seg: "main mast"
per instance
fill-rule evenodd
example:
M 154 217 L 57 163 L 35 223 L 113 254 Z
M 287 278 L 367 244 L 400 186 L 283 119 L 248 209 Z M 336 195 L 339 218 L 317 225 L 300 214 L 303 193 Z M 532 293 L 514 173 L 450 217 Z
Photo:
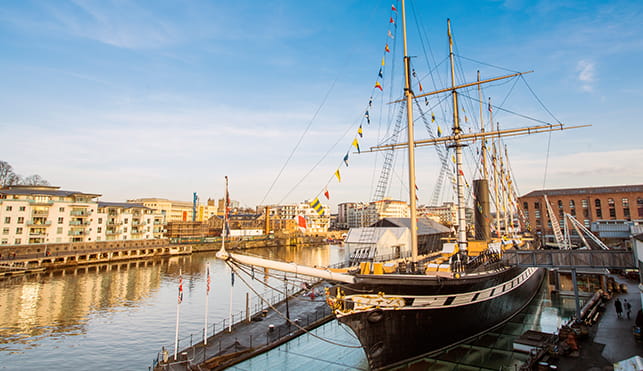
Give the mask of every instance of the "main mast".
M 453 133 L 455 140 L 456 173 L 457 185 L 457 205 L 458 221 L 457 242 L 459 251 L 466 254 L 467 250 L 466 229 L 466 221 L 464 199 L 464 179 L 462 167 L 463 156 L 462 151 L 463 145 L 460 140 L 461 129 L 459 123 L 459 117 L 458 98 L 455 79 L 455 69 L 453 47 L 453 43 L 451 31 L 450 19 L 447 20 L 448 26 L 449 51 L 451 74 L 453 105 Z
M 408 151 L 409 173 L 409 193 L 410 215 L 410 229 L 412 253 L 412 261 L 417 262 L 418 255 L 417 230 L 416 184 L 415 175 L 415 157 L 414 134 L 411 85 L 410 78 L 410 57 L 408 56 L 406 27 L 405 0 L 401 0 L 402 21 L 403 43 L 405 74 L 405 85 L 404 92 L 407 108 Z

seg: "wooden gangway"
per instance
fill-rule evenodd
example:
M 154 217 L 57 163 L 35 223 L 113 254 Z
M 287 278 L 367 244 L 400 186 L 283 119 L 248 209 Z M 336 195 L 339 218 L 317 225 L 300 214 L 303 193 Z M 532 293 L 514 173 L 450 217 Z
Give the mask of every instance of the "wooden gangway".
M 518 250 L 510 249 L 503 252 L 502 260 L 507 264 L 525 267 L 539 267 L 552 269 L 556 268 L 569 269 L 592 268 L 619 269 L 633 269 L 637 268 L 637 263 L 633 251 L 623 250 L 589 250 L 585 249 L 567 250 Z

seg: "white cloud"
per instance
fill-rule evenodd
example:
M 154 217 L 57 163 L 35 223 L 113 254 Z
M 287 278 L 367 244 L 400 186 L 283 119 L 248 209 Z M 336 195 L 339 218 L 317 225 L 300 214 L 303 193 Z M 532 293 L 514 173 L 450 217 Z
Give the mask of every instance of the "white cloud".
M 585 60 L 581 60 L 577 63 L 578 79 L 581 83 L 582 90 L 589 92 L 593 91 L 593 85 L 596 80 L 595 73 L 595 63 L 591 61 Z

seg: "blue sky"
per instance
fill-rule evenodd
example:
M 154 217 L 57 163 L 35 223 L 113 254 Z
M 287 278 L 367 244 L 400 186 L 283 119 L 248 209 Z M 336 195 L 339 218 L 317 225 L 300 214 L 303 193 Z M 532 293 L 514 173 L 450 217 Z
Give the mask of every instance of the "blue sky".
M 392 1 L 136 1 L 13 1 L 0 5 L 0 129 L 2 140 L 0 159 L 9 162 L 20 175 L 38 174 L 62 188 L 103 194 L 102 200 L 117 201 L 141 197 L 161 197 L 188 201 L 194 191 L 203 199 L 222 196 L 224 175 L 230 176 L 231 196 L 249 207 L 259 203 L 296 202 L 319 195 L 327 183 L 332 205 L 343 201 L 370 201 L 381 155 L 352 155 L 348 169 L 341 162 L 361 122 L 364 126 L 363 149 L 378 143 L 386 131 L 386 119 L 392 116 L 387 101 L 400 95 L 372 90 L 386 42 L 393 48 L 385 69 L 384 85 L 395 86 L 391 76 L 399 74 L 400 37 L 387 38 Z M 446 19 L 451 17 L 459 62 L 468 72 L 458 78 L 461 82 L 475 79 L 475 70 L 480 68 L 484 78 L 508 73 L 491 65 L 514 71 L 535 70 L 523 82 L 492 85 L 483 92 L 504 108 L 549 122 L 554 120 L 530 94 L 530 87 L 558 121 L 570 124 L 592 124 L 589 128 L 506 141 L 520 194 L 545 186 L 549 188 L 643 183 L 642 119 L 643 5 L 640 1 L 507 1 L 409 1 L 410 34 L 416 31 L 416 21 L 422 24 L 422 39 L 410 35 L 410 54 L 425 91 L 433 87 L 430 62 L 438 63 L 435 73 L 446 73 Z M 438 170 L 433 149 L 422 149 L 418 155 L 420 203 L 428 202 Z M 390 197 L 405 197 L 404 153 L 395 160 L 402 169 L 393 174 Z M 506 128 L 522 126 L 527 123 L 498 109 L 496 119 Z M 369 127 L 363 121 L 364 110 L 371 94 L 375 98 Z M 343 182 L 334 182 L 332 174 L 339 166 Z M 417 123 L 418 138 L 428 136 L 421 122 Z M 281 169 L 306 130 L 288 165 Z M 435 107 L 439 122 L 445 119 Z M 507 98 L 507 89 L 518 97 Z

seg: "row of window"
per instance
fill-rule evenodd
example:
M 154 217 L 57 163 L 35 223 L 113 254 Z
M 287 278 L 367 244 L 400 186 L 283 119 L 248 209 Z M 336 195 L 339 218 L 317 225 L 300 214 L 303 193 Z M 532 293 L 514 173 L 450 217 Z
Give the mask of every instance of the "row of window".
M 630 203 L 628 198 L 621 198 L 621 204 L 624 217 L 629 219 L 631 216 L 631 212 L 629 207 Z M 608 198 L 608 212 L 610 218 L 616 218 L 616 204 L 614 198 Z M 595 209 L 597 218 L 603 218 L 603 211 L 600 198 L 594 200 Z M 590 216 L 587 198 L 581 200 L 581 205 L 583 209 L 583 217 L 588 218 Z M 643 198 L 637 198 L 637 213 L 639 218 L 643 218 Z M 534 204 L 534 212 L 536 219 L 540 219 L 540 202 L 536 201 Z M 570 215 L 576 216 L 575 200 L 570 200 L 569 203 Z M 559 217 L 563 218 L 563 201 L 558 199 L 557 203 L 559 211 Z M 529 203 L 525 201 L 522 206 L 527 216 L 529 212 Z

